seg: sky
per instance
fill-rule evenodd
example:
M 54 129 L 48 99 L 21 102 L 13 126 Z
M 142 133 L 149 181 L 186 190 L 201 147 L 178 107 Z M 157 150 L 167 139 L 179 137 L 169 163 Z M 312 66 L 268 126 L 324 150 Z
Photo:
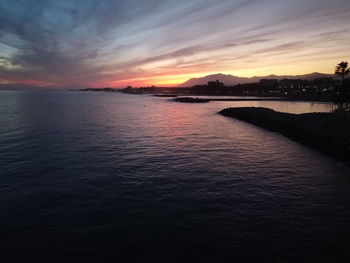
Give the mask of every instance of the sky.
M 152 85 L 167 86 L 179 84 L 190 78 L 219 73 L 248 77 L 274 74 L 283 75 L 296 75 L 314 72 L 333 73 L 335 65 L 341 61 L 350 61 L 350 0 L 186 0 L 24 0 L 0 0 L 0 84 L 63 87 L 107 87 L 146 86 Z

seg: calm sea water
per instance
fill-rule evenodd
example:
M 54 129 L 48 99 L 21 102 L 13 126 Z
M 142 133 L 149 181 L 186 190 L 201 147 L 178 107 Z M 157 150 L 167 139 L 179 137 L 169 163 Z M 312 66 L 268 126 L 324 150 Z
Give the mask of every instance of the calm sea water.
M 284 137 L 243 122 L 216 114 L 219 110 L 231 106 L 262 106 L 296 113 L 329 110 L 329 104 L 278 102 L 211 102 L 207 104 L 182 104 L 158 97 L 112 93 L 66 92 L 31 92 L 1 91 L 0 99 L 0 262 L 111 262 L 132 262 L 327 262 L 349 262 L 350 256 L 350 168 Z

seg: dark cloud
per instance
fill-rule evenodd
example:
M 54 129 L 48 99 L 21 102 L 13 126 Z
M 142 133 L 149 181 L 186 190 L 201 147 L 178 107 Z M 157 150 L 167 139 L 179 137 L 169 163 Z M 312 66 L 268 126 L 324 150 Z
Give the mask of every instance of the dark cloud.
M 93 72 L 97 79 L 99 74 L 92 64 L 86 63 L 98 56 L 99 51 L 108 40 L 108 33 L 128 22 L 136 16 L 141 16 L 144 12 L 148 13 L 158 1 L 150 1 L 138 8 L 134 8 L 136 5 L 135 1 L 82 1 L 61 1 L 2 1 L 0 5 L 1 43 L 18 50 L 11 58 L 11 64 L 21 69 L 2 70 L 1 74 L 11 78 L 31 77 L 35 79 L 47 78 L 48 81 L 62 79 L 63 83 L 70 82 L 74 83 L 76 76 Z
M 348 39 L 347 16 L 350 6 L 348 0 L 318 1 L 312 0 L 305 2 L 297 0 L 292 5 L 290 1 L 264 0 L 205 1 L 137 0 L 104 1 L 92 0 L 1 0 L 0 5 L 0 78 L 19 83 L 28 80 L 62 86 L 67 85 L 98 85 L 126 78 L 151 75 L 155 72 L 162 75 L 165 70 L 169 75 L 172 67 L 174 72 L 181 73 L 191 67 L 195 70 L 212 70 L 216 61 L 227 67 L 238 64 L 242 58 L 242 64 L 254 60 L 247 57 L 290 52 L 317 44 L 316 39 L 328 40 L 333 39 Z M 145 65 L 174 59 L 173 64 L 165 66 L 161 65 L 145 71 Z M 296 36 L 295 40 L 289 39 L 290 34 Z

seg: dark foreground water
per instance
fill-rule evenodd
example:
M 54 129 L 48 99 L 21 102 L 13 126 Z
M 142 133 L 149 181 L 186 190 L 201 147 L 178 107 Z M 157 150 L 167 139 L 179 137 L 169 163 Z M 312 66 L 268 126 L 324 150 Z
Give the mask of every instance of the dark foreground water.
M 166 98 L 110 93 L 66 92 L 1 92 L 0 99 L 0 262 L 7 262 L 221 262 L 350 262 L 350 168 L 286 138 L 243 122 L 216 114 L 220 110 L 229 106 L 256 105 L 292 112 L 303 112 L 328 110 L 328 104 L 277 102 L 211 102 L 207 104 L 183 104 L 170 101 Z

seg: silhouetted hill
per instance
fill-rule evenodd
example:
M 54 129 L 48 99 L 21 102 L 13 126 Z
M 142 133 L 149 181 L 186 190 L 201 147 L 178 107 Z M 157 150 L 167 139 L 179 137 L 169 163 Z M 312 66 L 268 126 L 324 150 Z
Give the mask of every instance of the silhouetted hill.
M 210 81 L 214 81 L 218 80 L 226 85 L 236 85 L 242 83 L 246 83 L 255 82 L 252 78 L 240 77 L 235 76 L 231 75 L 227 75 L 219 73 L 220 74 L 214 74 L 199 78 L 194 78 L 190 79 L 182 84 L 178 85 L 180 87 L 189 87 L 197 85 L 202 85 L 206 84 Z
M 276 75 L 260 76 L 249 77 L 251 78 L 234 76 L 229 74 L 220 74 L 222 73 L 209 75 L 199 78 L 193 78 L 177 86 L 180 87 L 191 87 L 197 85 L 202 85 L 206 84 L 210 81 L 214 81 L 218 80 L 223 83 L 227 86 L 230 86 L 239 84 L 259 82 L 260 79 L 297 79 L 312 80 L 317 78 L 330 77 L 335 76 L 332 74 L 326 74 L 315 72 L 310 74 L 300 75 L 286 75 L 280 76 Z

